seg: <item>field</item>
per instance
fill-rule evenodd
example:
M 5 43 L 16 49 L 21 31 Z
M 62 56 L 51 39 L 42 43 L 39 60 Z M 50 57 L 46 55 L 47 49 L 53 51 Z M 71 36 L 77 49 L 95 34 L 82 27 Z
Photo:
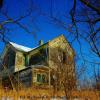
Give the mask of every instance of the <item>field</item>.
M 29 89 L 24 89 L 17 92 L 18 91 L 10 90 L 5 90 L 1 89 L 0 92 L 0 100 L 66 100 L 65 97 L 64 91 L 59 91 L 55 93 L 53 89 L 44 89 L 33 88 Z M 86 90 L 82 91 L 72 91 L 70 95 L 71 99 L 72 100 L 100 100 L 100 91 L 93 91 Z M 57 99 L 54 99 L 55 98 Z

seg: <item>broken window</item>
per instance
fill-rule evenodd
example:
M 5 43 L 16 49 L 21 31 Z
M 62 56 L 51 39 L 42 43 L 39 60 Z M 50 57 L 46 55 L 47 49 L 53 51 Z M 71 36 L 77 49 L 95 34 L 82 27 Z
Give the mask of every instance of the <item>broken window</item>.
M 36 54 L 32 55 L 29 61 L 29 65 L 38 65 L 36 64 L 41 65 L 47 65 L 47 53 L 46 48 L 43 48 L 39 50 Z

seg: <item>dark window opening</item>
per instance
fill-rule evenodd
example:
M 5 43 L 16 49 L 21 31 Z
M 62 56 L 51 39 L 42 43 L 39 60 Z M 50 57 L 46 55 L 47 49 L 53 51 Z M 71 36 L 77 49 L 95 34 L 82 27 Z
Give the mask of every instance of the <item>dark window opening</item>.
M 30 60 L 29 61 L 29 65 L 38 65 L 36 64 L 41 65 L 47 65 L 47 53 L 46 48 L 43 48 L 39 50 L 38 53 L 35 54 L 31 56 Z
M 40 74 L 37 74 L 37 82 L 41 82 L 41 78 L 42 79 Z
M 15 52 L 14 51 L 10 49 L 10 51 L 9 49 L 3 60 L 3 63 L 4 67 L 10 68 L 11 67 L 15 65 Z
M 46 76 L 47 75 L 41 74 L 37 74 L 37 82 L 43 83 L 47 83 Z
M 63 63 L 66 63 L 67 61 L 67 57 L 65 52 L 63 52 Z
M 25 64 L 24 62 L 25 66 L 28 66 L 28 57 L 25 53 L 24 55 L 25 59 Z
M 42 81 L 43 83 L 47 83 L 46 79 L 46 75 L 42 75 Z

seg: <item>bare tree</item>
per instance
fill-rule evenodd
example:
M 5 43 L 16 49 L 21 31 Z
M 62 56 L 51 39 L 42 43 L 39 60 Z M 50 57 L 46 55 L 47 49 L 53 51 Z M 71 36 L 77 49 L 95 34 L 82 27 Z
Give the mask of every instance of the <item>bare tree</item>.
M 79 42 L 79 38 L 81 38 L 85 40 L 90 46 L 92 51 L 99 57 L 100 57 L 100 44 L 99 46 L 100 41 L 99 40 L 100 36 L 99 32 L 100 34 L 100 27 L 98 26 L 97 26 L 100 20 L 100 11 L 99 6 L 100 8 L 100 2 L 97 0 L 87 0 L 89 1 L 83 0 L 73 0 L 74 2 L 73 7 L 70 12 L 71 18 L 72 19 L 73 29 L 74 27 L 76 31 L 75 34 L 75 38 L 78 39 Z M 87 26 L 86 30 L 82 29 L 83 28 L 79 28 L 79 25 L 83 25 L 81 24 L 86 24 Z M 82 6 L 81 8 L 80 6 L 80 10 L 77 9 L 78 3 L 79 2 L 80 2 Z
M 34 28 L 31 32 L 29 26 L 24 25 L 22 22 L 25 18 L 30 17 L 28 18 L 33 19 L 34 17 L 34 21 L 36 16 L 32 16 L 32 13 L 35 12 L 39 12 L 38 7 L 37 9 L 36 5 L 33 4 L 33 0 L 30 0 L 26 1 L 30 4 L 27 6 L 27 10 L 23 11 L 23 13 L 19 14 L 19 16 L 17 18 L 10 15 L 7 7 L 4 6 L 7 5 L 5 1 L 4 3 L 5 0 L 0 0 L 0 13 L 2 16 L 3 18 L 4 16 L 4 20 L 1 20 L 0 23 L 0 37 L 1 41 L 3 41 L 5 43 L 9 41 L 10 40 L 6 35 L 12 31 L 11 29 L 6 26 L 14 25 L 12 26 L 16 25 L 20 28 L 19 29 L 23 30 L 27 33 L 29 34 L 33 34 L 35 37 L 34 30 L 33 32 Z M 24 5 L 24 1 L 17 1 L 19 2 Z M 34 23 L 33 20 L 32 22 Z M 38 14 L 37 16 L 39 16 Z
M 9 42 L 10 40 L 7 36 L 7 35 L 11 30 L 6 26 L 14 25 L 12 26 L 16 25 L 22 30 L 23 30 L 29 34 L 33 34 L 34 35 L 33 33 L 35 32 L 29 30 L 29 27 L 25 26 L 21 21 L 26 18 L 29 17 L 31 18 L 32 16 L 30 15 L 34 12 L 32 11 L 36 11 L 35 6 L 34 4 L 33 6 L 33 1 L 31 0 L 27 1 L 29 2 L 29 6 L 27 6 L 27 10 L 25 11 L 24 12 L 24 13 L 19 15 L 18 18 L 13 17 L 10 15 L 9 14 L 8 10 L 6 9 L 9 9 L 4 6 L 7 5 L 5 1 L 6 0 L 0 0 L 0 14 L 3 16 L 4 20 L 0 20 L 0 41 L 4 42 L 5 44 Z M 19 75 L 17 80 L 16 76 L 12 76 L 14 77 L 12 79 L 9 73 L 10 72 L 9 69 L 8 70 L 5 64 L 4 66 L 1 56 L 0 58 L 0 62 L 1 66 L 0 67 L 3 66 L 3 71 L 5 71 L 6 73 L 6 70 L 11 84 L 12 88 L 15 89 L 14 83 L 15 85 L 14 81 L 16 81 L 13 79 L 16 79 L 18 83 L 19 86 L 21 82 L 19 82 Z M 23 2 L 20 3 L 23 4 Z M 7 58 L 6 56 L 5 58 Z
M 80 49 L 81 47 L 80 39 L 84 39 L 84 41 L 85 41 L 89 44 L 90 48 L 90 49 L 93 53 L 94 54 L 99 58 L 100 58 L 100 38 L 99 40 L 100 36 L 100 26 L 98 25 L 100 21 L 100 1 L 96 0 L 73 0 L 73 6 L 70 12 L 71 17 L 72 21 L 72 30 L 74 27 L 75 31 L 74 33 L 75 39 L 73 40 L 77 40 L 80 45 Z M 98 70 L 95 66 L 99 66 L 99 64 L 98 64 L 94 61 L 90 63 L 94 64 L 95 65 L 93 66 L 95 70 L 92 72 L 96 73 L 94 75 L 96 83 L 99 83 L 98 80 L 99 82 L 98 78 L 100 73 L 99 68 Z M 84 55 L 81 51 L 82 54 L 81 54 L 84 61 L 86 64 L 86 61 L 83 56 Z M 82 4 L 81 5 L 79 10 L 77 7 L 78 7 L 78 3 Z M 81 25 L 85 25 L 86 26 L 85 30 L 84 28 L 85 27 L 81 28 L 83 26 Z M 92 85 L 95 83 L 91 83 Z M 91 64 L 90 65 L 92 68 Z M 79 27 L 80 25 L 81 27 Z M 85 71 L 86 73 L 86 70 Z
M 93 74 L 94 78 L 94 87 L 93 85 L 94 89 L 99 90 L 100 90 L 100 69 L 98 64 L 98 67 L 94 65 L 93 64 L 94 72 L 94 76 Z M 96 69 L 96 67 L 97 67 L 97 68 Z
M 72 56 L 74 55 L 70 56 L 69 53 L 62 49 L 58 47 L 55 48 L 50 48 L 54 51 L 51 53 L 50 61 L 51 59 L 52 65 L 53 66 L 55 67 L 53 68 L 52 69 L 52 80 L 51 82 L 54 88 L 54 94 L 58 92 L 57 91 L 61 90 L 64 91 L 67 99 L 71 98 L 71 92 L 76 89 L 76 82 L 75 71 L 74 58 Z
M 73 6 L 70 12 L 72 22 L 70 28 L 67 27 L 65 22 L 61 20 L 56 16 L 54 16 L 53 11 L 52 4 L 53 6 L 53 1 L 51 0 L 50 16 L 49 14 L 46 14 L 39 11 L 38 10 L 37 7 L 35 7 L 32 1 L 33 0 L 29 0 L 30 2 L 30 6 L 27 12 L 23 15 L 19 16 L 19 18 L 17 19 L 12 18 L 8 13 L 7 10 L 3 10 L 4 2 L 4 0 L 0 0 L 0 13 L 7 18 L 5 19 L 7 20 L 0 22 L 0 36 L 2 41 L 6 43 L 7 41 L 8 43 L 8 37 L 7 39 L 5 35 L 5 31 L 8 31 L 7 27 L 4 26 L 10 23 L 18 25 L 18 26 L 26 32 L 29 33 L 33 33 L 33 32 L 29 30 L 29 28 L 22 24 L 21 21 L 22 20 L 27 17 L 31 15 L 33 11 L 37 11 L 39 12 L 39 15 L 36 16 L 38 16 L 41 14 L 51 19 L 54 24 L 58 25 L 63 28 L 68 30 L 68 31 L 70 30 L 72 34 L 70 34 L 70 36 L 74 35 L 74 39 L 70 42 L 72 43 L 76 40 L 77 40 L 80 46 L 80 51 L 82 51 L 80 40 L 80 39 L 84 39 L 90 46 L 90 50 L 92 50 L 100 59 L 100 27 L 98 24 L 100 21 L 100 1 L 98 0 L 73 0 Z M 68 63 L 67 64 L 62 62 L 62 52 L 63 50 L 58 49 L 60 48 L 53 48 L 55 52 L 52 56 L 52 61 L 55 61 L 55 65 L 59 66 L 56 68 L 58 69 L 51 69 L 53 70 L 52 77 L 54 81 L 53 84 L 56 91 L 61 87 L 63 87 L 64 90 L 65 88 L 66 97 L 68 97 L 70 92 L 74 87 L 75 81 L 72 76 L 70 76 L 69 72 L 73 71 L 73 73 L 74 73 L 73 69 L 67 69 L 71 67 L 68 66 L 74 66 L 71 64 L 75 61 L 72 61 L 72 63 Z M 78 76 L 80 76 L 85 70 L 82 65 L 82 69 L 78 72 L 80 72 Z M 79 25 L 83 26 L 81 25 L 85 24 L 87 25 L 85 31 L 84 29 L 79 27 Z M 78 1 L 79 2 L 82 4 L 82 8 L 81 6 L 80 10 L 78 9 L 77 9 L 78 5 Z M 96 80 L 98 80 L 97 73 L 94 75 L 96 76 Z M 82 55 L 82 57 L 85 63 L 85 61 L 86 61 Z M 95 61 L 90 63 L 96 63 L 95 62 Z M 59 57 L 57 54 L 58 51 Z M 100 73 L 99 70 L 98 73 Z M 85 54 L 81 54 L 83 55 Z M 56 56 L 56 60 L 55 58 Z M 85 67 L 86 69 L 86 66 Z

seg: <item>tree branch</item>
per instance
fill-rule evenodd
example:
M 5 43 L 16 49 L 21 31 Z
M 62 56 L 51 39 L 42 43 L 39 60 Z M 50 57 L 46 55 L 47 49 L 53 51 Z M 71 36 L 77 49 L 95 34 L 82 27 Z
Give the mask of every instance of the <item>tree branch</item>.
M 100 8 L 98 8 L 94 6 L 90 3 L 84 0 L 80 0 L 80 2 L 81 2 L 88 7 L 95 11 L 99 14 L 100 14 Z

